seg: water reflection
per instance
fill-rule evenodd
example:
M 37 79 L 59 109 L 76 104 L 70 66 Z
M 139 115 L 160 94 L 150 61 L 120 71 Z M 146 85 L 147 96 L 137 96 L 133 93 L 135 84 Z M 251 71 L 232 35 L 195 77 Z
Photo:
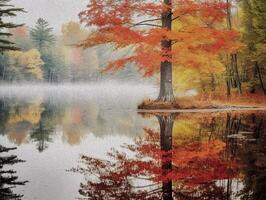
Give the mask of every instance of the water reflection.
M 43 101 L 37 98 L 31 100 L 31 101 L 20 99 L 6 99 L 4 98 L 0 100 L 0 134 L 6 135 L 10 142 L 14 144 L 19 145 L 30 143 L 35 143 L 37 151 L 42 152 L 49 147 L 49 143 L 53 143 L 53 138 L 54 138 L 62 134 L 62 140 L 69 145 L 79 145 L 81 141 L 91 133 L 98 137 L 104 137 L 107 135 L 126 135 L 131 137 L 135 135 L 138 131 L 142 129 L 145 123 L 141 119 L 136 113 L 129 110 L 116 111 L 103 109 L 95 102 L 82 102 L 53 101 L 53 99 Z
M 78 195 L 79 184 L 82 180 L 82 176 L 69 173 L 65 170 L 74 166 L 78 160 L 80 154 L 86 154 L 98 156 L 104 158 L 106 150 L 112 147 L 118 147 L 123 143 L 131 141 L 133 138 L 142 133 L 143 127 L 148 126 L 153 126 L 153 122 L 144 120 L 139 116 L 135 110 L 138 103 L 150 93 L 150 87 L 135 86 L 129 87 L 125 84 L 121 84 L 116 87 L 105 83 L 104 87 L 100 86 L 91 87 L 83 86 L 62 86 L 58 85 L 41 87 L 36 86 L 20 87 L 15 86 L 10 88 L 9 86 L 0 88 L 0 144 L 4 146 L 15 146 L 19 148 L 15 151 L 17 155 L 27 161 L 24 165 L 16 165 L 12 166 L 18 173 L 22 180 L 29 180 L 29 183 L 23 188 L 18 187 L 14 189 L 14 193 L 23 194 L 22 200 L 45 200 L 49 199 L 64 200 L 70 200 L 75 199 Z
M 78 196 L 78 187 L 82 197 L 94 199 L 165 199 L 230 199 L 234 200 L 251 199 L 266 199 L 264 194 L 266 162 L 265 112 L 255 111 L 246 112 L 188 113 L 157 115 L 138 115 L 134 109 L 118 109 L 109 109 L 98 102 L 85 99 L 63 99 L 59 101 L 49 97 L 45 99 L 35 97 L 30 99 L 16 98 L 1 98 L 0 103 L 0 137 L 1 145 L 6 146 L 16 145 L 20 147 L 15 152 L 22 158 L 27 161 L 26 166 L 14 165 L 13 169 L 17 171 L 20 178 L 31 181 L 22 189 L 14 188 L 14 193 L 24 193 L 26 200 L 43 199 L 73 199 Z M 82 164 L 75 170 L 81 173 L 70 173 L 65 170 L 77 165 L 80 153 L 84 155 L 81 160 Z M 54 177 L 58 177 L 55 181 Z M 85 177 L 85 181 L 81 180 Z
M 256 199 L 260 200 L 265 199 L 265 195 L 263 191 L 266 183 L 265 140 L 264 114 L 240 113 L 230 114 L 232 113 L 201 114 L 181 114 L 177 116 L 172 114 L 160 115 L 156 115 L 160 125 L 160 132 L 149 128 L 145 128 L 145 135 L 137 137 L 133 144 L 124 144 L 122 150 L 111 149 L 107 154 L 109 159 L 100 159 L 86 155 L 81 156 L 81 165 L 72 170 L 82 174 L 87 178 L 85 182 L 81 183 L 79 193 L 83 196 L 90 199 L 162 199 L 166 200 L 177 199 L 186 199 L 190 200 L 197 199 Z
M 14 188 L 19 185 L 24 185 L 28 182 L 26 181 L 18 181 L 18 176 L 16 175 L 16 171 L 11 169 L 8 169 L 7 166 L 13 165 L 17 163 L 24 162 L 23 160 L 18 159 L 16 155 L 2 155 L 3 153 L 7 153 L 12 150 L 14 150 L 17 148 L 8 148 L 1 145 L 0 146 L 0 200 L 10 200 L 14 199 L 18 200 L 22 199 L 23 195 L 21 194 L 17 194 L 13 192 Z
M 64 109 L 59 106 L 56 106 L 49 102 L 45 102 L 42 106 L 42 111 L 40 115 L 40 117 L 38 121 L 34 127 L 30 135 L 31 140 L 36 143 L 38 151 L 43 152 L 47 147 L 48 149 L 48 143 L 53 141 L 51 135 L 55 132 L 57 123 L 59 123 L 60 122 L 62 118 L 62 114 Z

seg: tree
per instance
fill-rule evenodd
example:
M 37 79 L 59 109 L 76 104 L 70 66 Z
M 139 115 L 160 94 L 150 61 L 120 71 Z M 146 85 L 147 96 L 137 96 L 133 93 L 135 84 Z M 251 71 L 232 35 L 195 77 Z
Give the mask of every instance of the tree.
M 8 71 L 9 71 L 8 66 L 8 56 L 4 54 L 2 55 L 0 55 L 0 74 L 1 78 L 0 79 L 1 81 L 6 80 L 6 76 Z
M 16 8 L 12 5 L 8 4 L 11 0 L 0 0 L 0 53 L 3 53 L 4 51 L 11 50 L 18 50 L 17 46 L 16 48 L 14 44 L 14 43 L 7 38 L 13 35 L 11 33 L 6 31 L 6 29 L 18 27 L 23 25 L 21 24 L 17 24 L 10 22 L 6 22 L 2 19 L 5 17 L 13 17 L 17 16 L 17 13 L 20 12 L 24 12 L 23 8 Z
M 256 72 L 258 75 L 259 80 L 265 96 L 266 96 L 266 89 L 264 86 L 261 68 L 266 65 L 266 60 L 265 56 L 266 52 L 266 27 L 265 23 L 266 13 L 266 2 L 263 0 L 253 0 L 252 3 L 253 22 L 255 30 L 255 32 L 257 36 L 255 42 L 256 40 L 256 59 L 254 67 L 255 67 Z
M 238 56 L 236 52 L 232 52 L 232 53 L 226 55 L 227 61 L 226 60 L 227 78 L 227 82 L 226 80 L 227 88 L 227 96 L 229 97 L 231 94 L 231 87 L 237 87 L 239 91 L 239 94 L 243 95 L 242 94 L 242 88 L 239 74 L 238 65 Z M 228 7 L 226 12 L 227 14 L 227 28 L 228 30 L 232 30 L 233 29 L 232 20 L 232 12 L 231 7 Z M 226 0 L 227 4 L 232 4 L 233 1 L 231 0 Z
M 43 64 L 40 53 L 37 49 L 32 49 L 26 52 L 16 51 L 12 51 L 7 53 L 8 57 L 8 70 L 9 75 L 8 75 L 10 80 L 23 80 L 21 79 L 28 80 L 32 80 L 30 79 L 37 80 L 42 80 L 43 78 L 43 73 L 41 68 Z
M 44 74 L 44 79 L 50 83 L 52 82 L 56 82 L 60 80 L 62 80 L 68 76 L 69 70 L 66 66 L 66 64 L 63 57 L 63 53 L 59 48 L 55 47 L 52 49 L 46 49 L 41 52 L 42 53 L 41 58 L 44 62 L 44 64 L 42 67 Z
M 56 108 L 49 104 L 49 103 L 44 105 L 43 112 L 41 113 L 41 117 L 36 127 L 32 132 L 30 136 L 32 141 L 37 143 L 36 144 L 37 148 L 39 152 L 42 152 L 49 147 L 47 143 L 52 142 L 52 140 L 51 136 L 55 129 L 56 124 L 56 120 L 55 118 L 57 114 L 55 111 L 56 111 Z
M 6 166 L 13 165 L 18 163 L 25 162 L 25 161 L 18 159 L 16 155 L 2 155 L 2 153 L 6 153 L 12 150 L 14 150 L 17 148 L 8 148 L 1 145 L 0 146 L 0 200 L 13 200 L 11 199 L 21 200 L 23 196 L 22 194 L 18 194 L 14 193 L 13 188 L 14 188 L 18 185 L 24 185 L 29 181 L 18 181 L 18 176 L 16 176 L 16 171 L 12 170 L 13 169 L 7 170 L 5 168 Z
M 157 116 L 160 124 L 160 133 L 154 131 L 149 129 L 145 129 L 146 135 L 138 137 L 133 144 L 124 144 L 125 151 L 113 149 L 107 154 L 110 159 L 106 160 L 99 159 L 83 155 L 81 159 L 82 165 L 72 171 L 86 175 L 86 182 L 80 185 L 80 194 L 86 198 L 107 199 L 161 199 L 165 200 L 180 199 L 187 199 L 191 200 L 195 199 L 224 199 L 227 194 L 225 188 L 216 184 L 217 180 L 231 179 L 237 177 L 239 168 L 235 160 L 228 159 L 223 154 L 225 150 L 225 143 L 218 139 L 213 138 L 206 141 L 201 139 L 193 140 L 185 140 L 181 141 L 173 137 L 172 131 L 175 118 L 173 114 Z
M 29 28 L 26 26 L 22 26 L 20 27 L 9 29 L 9 32 L 12 34 L 11 41 L 15 43 L 20 50 L 25 51 L 27 51 L 33 48 L 34 48 L 34 46 L 32 40 L 30 39 Z
M 98 58 L 96 54 L 96 50 L 94 49 L 89 49 L 85 50 L 80 47 L 78 47 L 75 45 L 86 39 L 88 34 L 88 31 L 83 28 L 82 28 L 80 24 L 76 22 L 70 21 L 62 26 L 62 42 L 64 46 L 63 49 L 65 60 L 71 67 L 71 77 L 73 80 L 77 80 L 79 81 L 83 80 L 88 80 L 92 77 L 93 73 L 97 72 L 98 62 Z
M 61 80 L 66 77 L 67 77 L 68 70 L 64 62 L 62 50 L 55 43 L 55 37 L 52 32 L 53 28 L 49 27 L 49 23 L 43 19 L 39 18 L 35 27 L 35 28 L 31 29 L 30 34 L 31 39 L 39 50 L 41 54 L 41 59 L 42 59 L 44 63 L 42 67 L 44 74 L 44 79 L 48 81 L 49 82 L 55 82 Z
M 257 42 L 256 45 L 258 55 L 257 55 L 260 62 L 264 62 L 265 65 L 266 60 L 265 56 L 266 50 L 265 43 L 266 45 L 266 27 L 265 23 L 266 13 L 266 2 L 263 0 L 252 0 L 252 8 L 253 20 L 254 30 L 257 35 L 256 42 Z
M 263 78 L 265 67 L 264 67 L 266 62 L 265 55 L 266 51 L 265 44 L 266 43 L 265 36 L 266 35 L 265 31 L 266 29 L 263 22 L 263 17 L 265 17 L 265 6 L 263 7 L 264 2 L 255 0 L 241 0 L 240 3 L 242 17 L 241 15 L 241 26 L 243 43 L 246 43 L 246 48 L 243 49 L 242 54 L 242 59 L 245 67 L 244 70 L 244 77 L 249 84 L 249 90 L 251 93 L 255 93 L 257 89 L 261 88 L 266 96 L 266 89 L 264 85 Z
M 62 26 L 62 38 L 64 45 L 74 45 L 86 39 L 88 33 L 84 28 L 83 29 L 79 23 L 72 21 L 70 21 Z
M 117 70 L 129 63 L 135 63 L 139 71 L 143 72 L 145 76 L 150 76 L 156 72 L 160 72 L 161 77 L 160 88 L 159 101 L 173 102 L 175 100 L 172 87 L 172 65 L 178 66 L 193 67 L 202 69 L 211 68 L 215 72 L 215 65 L 202 66 L 195 57 L 203 52 L 207 52 L 214 54 L 232 52 L 236 50 L 238 46 L 235 42 L 239 34 L 230 30 L 220 30 L 216 27 L 216 23 L 222 22 L 226 15 L 226 10 L 229 5 L 221 1 L 210 0 L 206 1 L 176 0 L 152 1 L 154 2 L 146 1 L 122 0 L 124 1 L 91 0 L 86 10 L 80 13 L 80 18 L 82 22 L 88 26 L 96 27 L 96 31 L 92 32 L 87 39 L 80 45 L 86 48 L 101 44 L 112 43 L 115 49 L 122 48 L 127 49 L 131 48 L 133 49 L 131 54 L 122 58 L 111 61 L 105 70 Z M 202 21 L 198 25 L 189 23 L 189 17 L 197 17 Z M 173 21 L 178 21 L 182 25 L 177 28 L 173 29 L 172 24 Z
M 45 47 L 49 46 L 50 45 L 55 41 L 55 37 L 52 32 L 53 30 L 53 28 L 49 27 L 49 23 L 43 19 L 41 18 L 39 18 L 36 23 L 36 24 L 35 28 L 32 28 L 30 32 L 30 36 L 32 40 L 37 46 L 39 50 L 41 50 Z

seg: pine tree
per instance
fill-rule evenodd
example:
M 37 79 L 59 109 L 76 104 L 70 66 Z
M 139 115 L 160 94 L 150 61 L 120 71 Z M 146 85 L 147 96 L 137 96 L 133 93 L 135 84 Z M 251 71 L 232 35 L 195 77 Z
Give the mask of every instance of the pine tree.
M 21 200 L 23 196 L 22 194 L 18 194 L 14 193 L 13 188 L 14 188 L 18 185 L 22 185 L 21 186 L 25 185 L 28 181 L 18 181 L 18 176 L 16 175 L 16 171 L 11 169 L 8 170 L 4 169 L 7 166 L 13 165 L 22 162 L 26 162 L 22 160 L 21 160 L 15 155 L 2 155 L 2 153 L 7 153 L 12 150 L 14 150 L 17 148 L 7 148 L 1 145 L 0 146 L 0 200 L 11 200 L 13 199 L 17 200 Z
M 50 45 L 55 41 L 55 37 L 52 32 L 53 30 L 53 28 L 49 27 L 49 23 L 43 19 L 41 18 L 39 18 L 34 29 L 33 27 L 30 32 L 30 36 L 32 40 L 37 46 L 40 49 L 38 50 L 42 50 L 45 46 L 46 47 Z
M 8 4 L 11 0 L 0 0 L 0 53 L 3 53 L 4 51 L 11 50 L 18 50 L 18 48 L 14 45 L 15 44 L 8 39 L 8 38 L 13 35 L 11 33 L 7 31 L 7 29 L 12 28 L 18 27 L 24 25 L 22 24 L 17 24 L 10 22 L 6 22 L 5 23 L 4 18 L 9 17 L 13 17 L 17 16 L 17 13 L 20 12 L 24 12 L 23 8 L 16 8 L 12 5 Z

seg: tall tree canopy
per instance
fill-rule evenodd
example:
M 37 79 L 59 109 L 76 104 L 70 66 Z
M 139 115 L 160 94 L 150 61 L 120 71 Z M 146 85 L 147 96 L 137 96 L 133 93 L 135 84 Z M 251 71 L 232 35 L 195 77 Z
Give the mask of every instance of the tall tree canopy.
M 86 10 L 82 11 L 79 15 L 82 22 L 88 26 L 94 27 L 95 31 L 91 33 L 87 39 L 80 45 L 86 48 L 101 44 L 112 43 L 115 49 L 120 48 L 132 48 L 131 54 L 125 57 L 111 61 L 106 68 L 108 70 L 117 70 L 129 63 L 134 63 L 145 76 L 150 76 L 157 72 L 161 72 L 161 79 L 160 92 L 158 100 L 163 101 L 174 101 L 172 85 L 172 65 L 196 68 L 207 71 L 213 71 L 217 70 L 215 65 L 203 63 L 201 59 L 196 59 L 202 54 L 211 58 L 214 54 L 235 52 L 239 47 L 236 43 L 238 33 L 228 30 L 219 30 L 217 24 L 223 22 L 226 16 L 226 11 L 229 5 L 223 1 L 213 0 L 200 1 L 186 0 L 141 1 L 129 0 L 123 0 L 119 1 L 113 0 L 91 0 L 88 5 Z M 173 22 L 179 23 L 177 26 L 172 26 Z M 197 17 L 197 23 L 192 22 Z
M 265 22 L 266 16 L 266 1 L 264 0 L 252 0 L 252 5 L 253 21 L 255 32 L 257 35 L 256 41 L 256 45 L 257 51 L 258 61 L 263 63 L 264 65 L 266 62 L 265 56 L 266 52 L 266 26 Z
M 8 3 L 12 0 L 0 0 L 0 53 L 3 53 L 4 51 L 11 50 L 16 50 L 19 48 L 15 47 L 14 43 L 9 40 L 8 37 L 10 37 L 12 35 L 11 33 L 7 31 L 7 29 L 22 26 L 22 24 L 17 24 L 10 22 L 5 22 L 4 19 L 6 17 L 14 17 L 16 16 L 18 12 L 22 12 L 24 11 L 23 8 L 16 8 L 12 5 L 11 5 Z
M 50 45 L 55 41 L 55 37 L 52 32 L 53 30 L 53 28 L 49 27 L 49 23 L 43 19 L 41 18 L 39 18 L 34 29 L 33 27 L 30 32 L 30 34 L 32 41 L 36 44 L 39 49 L 40 50 L 41 50 L 45 47 L 49 46 Z
M 241 0 L 241 6 L 242 16 L 241 20 L 242 24 L 242 28 L 243 42 L 247 45 L 243 52 L 243 60 L 247 70 L 248 69 L 253 73 L 249 73 L 249 79 L 251 79 L 250 84 L 250 89 L 249 87 L 250 92 L 254 93 L 257 88 L 261 87 L 266 96 L 266 89 L 264 85 L 263 79 L 263 75 L 265 70 L 266 58 L 265 60 L 266 48 L 266 27 L 265 23 L 266 15 L 266 2 L 263 0 Z

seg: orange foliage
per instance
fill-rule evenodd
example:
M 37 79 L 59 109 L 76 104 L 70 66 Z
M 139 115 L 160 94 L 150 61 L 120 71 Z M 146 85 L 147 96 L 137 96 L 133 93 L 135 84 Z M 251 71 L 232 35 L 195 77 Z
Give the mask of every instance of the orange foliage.
M 28 37 L 29 33 L 29 31 L 27 27 L 26 26 L 22 26 L 20 27 L 9 29 L 9 32 L 15 37 L 21 38 L 25 38 Z
M 87 197 L 94 197 L 98 199 L 118 198 L 119 199 L 159 199 L 160 194 L 160 190 L 151 194 L 149 189 L 138 190 L 134 190 L 134 186 L 132 179 L 144 179 L 152 182 L 158 186 L 161 182 L 166 183 L 170 181 L 176 183 L 177 189 L 182 194 L 182 190 L 191 192 L 196 191 L 204 193 L 207 187 L 212 184 L 217 180 L 232 178 L 236 177 L 238 173 L 239 167 L 234 160 L 226 159 L 223 153 L 225 149 L 225 143 L 219 140 L 184 142 L 181 144 L 173 139 L 172 149 L 169 151 L 162 150 L 160 143 L 160 134 L 150 129 L 146 129 L 146 135 L 136 139 L 134 144 L 130 145 L 124 144 L 125 152 L 112 149 L 108 154 L 110 161 L 98 159 L 87 156 L 82 156 L 82 163 L 86 165 L 73 170 L 83 174 L 96 176 L 98 180 L 93 180 L 87 179 L 86 184 L 81 184 L 80 194 Z M 171 167 L 168 166 L 171 162 Z M 133 154 L 133 156 L 128 156 Z
M 167 8 L 162 2 L 158 1 L 153 2 L 147 1 L 124 0 L 120 1 L 112 0 L 91 0 L 86 10 L 82 11 L 80 15 L 81 22 L 89 26 L 96 27 L 96 31 L 91 34 L 81 45 L 85 48 L 106 43 L 113 43 L 115 48 L 134 47 L 132 55 L 115 61 L 107 66 L 106 70 L 116 70 L 122 68 L 128 63 L 135 63 L 139 70 L 143 72 L 145 76 L 149 76 L 159 71 L 160 63 L 166 60 L 172 62 L 176 66 L 181 65 L 191 67 L 201 68 L 207 72 L 210 67 L 214 72 L 216 66 L 206 66 L 206 64 L 194 58 L 202 54 L 211 58 L 211 55 L 233 52 L 237 51 L 242 46 L 237 41 L 239 34 L 233 31 L 219 30 L 216 23 L 221 23 L 224 19 L 226 15 L 226 10 L 229 5 L 221 1 L 215 0 L 200 1 L 186 0 L 173 0 L 171 9 L 173 14 L 172 19 L 172 23 L 178 22 L 179 26 L 169 31 L 161 27 L 161 13 Z M 161 40 L 172 40 L 172 48 L 169 52 L 161 48 Z M 198 23 L 191 23 L 190 17 L 197 19 Z
M 159 139 L 159 133 L 155 133 L 151 130 L 146 130 L 147 135 L 143 138 L 138 138 L 136 141 L 136 145 L 130 145 L 126 147 L 136 153 L 138 158 L 142 157 L 143 158 L 147 157 L 152 158 L 156 161 L 161 161 L 163 163 L 170 159 L 174 167 L 166 174 L 161 171 L 160 165 L 156 167 L 155 162 L 152 168 L 149 168 L 151 174 L 154 178 L 153 180 L 157 182 L 170 180 L 175 181 L 184 182 L 186 186 L 195 186 L 200 184 L 235 176 L 235 172 L 232 172 L 237 169 L 237 164 L 233 161 L 227 160 L 221 155 L 225 148 L 225 143 L 219 140 L 190 142 L 186 141 L 180 144 L 177 140 L 173 139 L 173 146 L 171 151 L 165 151 L 161 149 L 158 143 Z M 134 166 L 140 170 L 143 170 L 142 166 Z M 147 167 L 143 169 L 146 171 Z M 139 165 L 138 161 L 137 165 Z

